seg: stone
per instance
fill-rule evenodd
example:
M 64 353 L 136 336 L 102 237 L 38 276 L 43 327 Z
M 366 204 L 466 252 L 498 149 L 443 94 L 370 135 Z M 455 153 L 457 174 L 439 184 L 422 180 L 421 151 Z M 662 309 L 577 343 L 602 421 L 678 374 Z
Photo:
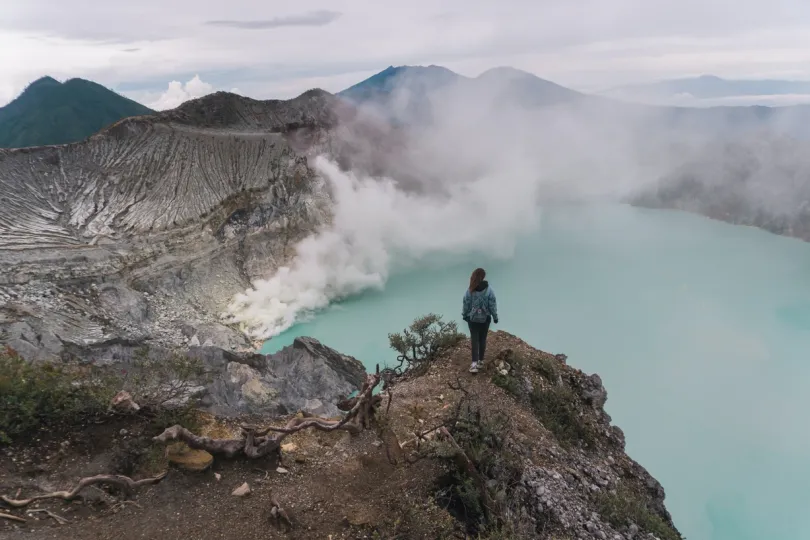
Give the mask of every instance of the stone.
M 220 416 L 234 416 L 245 414 L 287 415 L 300 411 L 327 418 L 340 416 L 341 412 L 335 405 L 340 399 L 360 388 L 365 380 L 366 372 L 362 363 L 351 357 L 343 355 L 311 338 L 296 338 L 294 343 L 271 355 L 262 355 L 250 353 L 236 353 L 213 347 L 196 347 L 189 350 L 189 356 L 200 358 L 214 376 L 202 397 L 202 404 L 207 411 Z
M 126 391 L 120 391 L 115 395 L 111 401 L 111 407 L 115 410 L 122 413 L 132 414 L 137 412 L 140 410 L 140 406 L 134 401 L 130 393 Z
M 276 472 L 280 474 L 288 474 L 289 472 L 288 470 L 282 467 L 277 467 Z
M 220 481 L 222 477 L 221 474 L 217 473 L 214 473 L 215 480 L 218 482 Z
M 115 315 L 118 319 L 127 321 L 135 324 L 142 323 L 148 315 L 148 304 L 142 294 L 132 289 L 120 284 L 105 284 L 98 293 L 98 300 L 101 307 L 111 314 Z
M 295 443 L 291 442 L 280 445 L 283 452 L 292 452 L 297 451 L 298 447 Z
M 235 489 L 232 493 L 233 496 L 240 497 L 244 497 L 250 494 L 251 490 L 247 482 L 245 482 L 240 486 Z
M 602 383 L 601 377 L 597 374 L 594 374 L 587 377 L 585 377 L 581 394 L 584 400 L 596 409 L 601 409 L 607 401 L 607 392 Z
M 192 346 L 200 346 L 200 343 L 206 343 L 207 345 L 230 350 L 238 350 L 250 348 L 250 344 L 246 336 L 234 329 L 219 323 L 194 320 L 184 322 L 181 326 L 181 331 L 185 337 L 191 339 Z
M 191 449 L 183 443 L 168 446 L 167 457 L 169 462 L 181 469 L 194 472 L 201 472 L 207 470 L 212 464 L 214 460 L 213 456 L 207 451 Z

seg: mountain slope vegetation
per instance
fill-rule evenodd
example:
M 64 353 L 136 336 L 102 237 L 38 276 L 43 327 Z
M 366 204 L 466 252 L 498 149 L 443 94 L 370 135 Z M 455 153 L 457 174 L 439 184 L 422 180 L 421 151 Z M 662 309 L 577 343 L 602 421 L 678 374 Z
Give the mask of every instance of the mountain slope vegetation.
M 61 144 L 81 141 L 105 127 L 126 117 L 151 114 L 152 110 L 93 82 L 77 78 L 61 83 L 50 77 L 44 77 L 29 85 L 21 95 L 0 110 L 0 148 L 12 148 Z

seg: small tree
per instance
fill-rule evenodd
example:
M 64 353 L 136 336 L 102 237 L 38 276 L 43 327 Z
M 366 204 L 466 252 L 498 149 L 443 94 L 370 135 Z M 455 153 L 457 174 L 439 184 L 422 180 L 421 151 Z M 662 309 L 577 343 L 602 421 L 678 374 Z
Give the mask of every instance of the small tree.
M 390 345 L 398 354 L 397 358 L 399 365 L 392 369 L 397 375 L 401 375 L 405 369 L 417 373 L 423 373 L 441 352 L 458 344 L 465 336 L 458 331 L 457 325 L 454 321 L 444 322 L 441 315 L 431 313 L 418 318 L 401 333 L 393 333 L 388 335 Z
M 123 387 L 151 418 L 152 427 L 158 431 L 173 425 L 178 424 L 190 429 L 196 429 L 198 422 L 197 408 L 204 388 L 213 379 L 201 360 L 176 351 L 150 351 L 146 346 L 135 352 L 130 368 L 125 373 Z
M 205 384 L 210 381 L 210 375 L 200 359 L 191 357 L 184 354 L 171 351 L 154 355 L 145 347 L 135 352 L 131 371 L 127 372 L 124 386 L 133 396 L 136 402 L 150 409 L 157 409 L 177 407 L 194 402 L 195 397 Z

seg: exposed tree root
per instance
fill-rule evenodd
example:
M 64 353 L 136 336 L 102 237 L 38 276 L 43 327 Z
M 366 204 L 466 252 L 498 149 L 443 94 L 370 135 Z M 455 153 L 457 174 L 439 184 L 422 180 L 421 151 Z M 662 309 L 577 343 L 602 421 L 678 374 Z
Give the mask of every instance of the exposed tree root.
M 26 512 L 30 514 L 35 513 L 44 513 L 49 517 L 53 519 L 60 525 L 64 525 L 70 523 L 70 521 L 46 509 L 31 509 Z
M 20 517 L 5 513 L 0 513 L 0 519 L 4 519 L 17 522 L 25 523 L 28 521 L 25 519 Z
M 267 427 L 260 429 L 250 426 L 243 426 L 244 437 L 239 439 L 215 439 L 196 435 L 179 425 L 172 426 L 153 439 L 157 442 L 164 443 L 181 440 L 193 449 L 205 450 L 212 454 L 221 455 L 230 458 L 242 454 L 251 459 L 262 457 L 275 452 L 280 454 L 281 443 L 286 436 L 310 428 L 327 432 L 341 430 L 358 433 L 368 428 L 373 417 L 375 407 L 381 403 L 381 398 L 373 395 L 373 391 L 380 381 L 379 368 L 376 373 L 368 375 L 361 391 L 355 398 L 344 400 L 341 404 L 351 408 L 342 420 L 332 420 L 315 417 L 292 418 L 284 427 Z
M 0 500 L 12 507 L 19 508 L 27 506 L 34 502 L 47 499 L 61 499 L 67 501 L 71 501 L 77 498 L 82 490 L 90 486 L 100 484 L 112 485 L 120 488 L 128 495 L 143 486 L 148 485 L 155 484 L 161 481 L 168 474 L 165 472 L 157 476 L 135 481 L 128 477 L 117 475 L 100 475 L 81 479 L 75 488 L 70 491 L 59 491 L 37 496 L 27 499 L 12 499 L 7 496 L 0 496 Z

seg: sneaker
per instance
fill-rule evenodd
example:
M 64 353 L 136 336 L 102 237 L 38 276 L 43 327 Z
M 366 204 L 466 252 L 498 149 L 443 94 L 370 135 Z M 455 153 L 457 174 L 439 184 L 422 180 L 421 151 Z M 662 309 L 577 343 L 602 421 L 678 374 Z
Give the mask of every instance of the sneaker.
M 470 367 L 469 372 L 474 374 L 478 373 L 478 364 L 477 362 L 473 362 Z

